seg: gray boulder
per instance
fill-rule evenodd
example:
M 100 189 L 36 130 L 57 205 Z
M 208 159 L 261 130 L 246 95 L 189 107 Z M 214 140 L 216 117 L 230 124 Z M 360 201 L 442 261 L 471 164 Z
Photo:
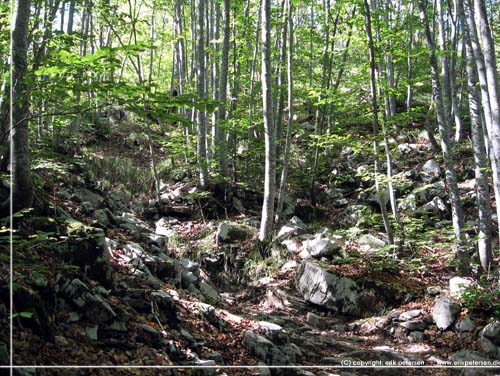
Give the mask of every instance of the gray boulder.
M 333 311 L 355 316 L 361 316 L 363 309 L 360 296 L 359 289 L 355 282 L 351 279 L 339 276 L 328 272 L 313 262 L 303 261 L 296 276 L 296 284 L 299 291 L 303 296 L 306 301 L 322 306 Z
M 484 337 L 490 340 L 496 345 L 500 345 L 500 321 L 495 321 L 491 323 L 490 323 L 483 328 L 482 333 L 482 337 Z
M 433 320 L 439 329 L 444 330 L 448 329 L 457 319 L 461 310 L 461 308 L 459 304 L 453 300 L 447 297 L 443 296 L 439 296 L 436 300 L 433 310 Z
M 244 240 L 250 239 L 253 235 L 253 229 L 248 226 L 232 222 L 225 221 L 220 223 L 217 229 L 216 236 L 217 244 L 228 244 Z
M 363 235 L 357 239 L 357 242 L 360 246 L 360 250 L 363 252 L 368 253 L 372 253 L 380 251 L 381 249 L 387 245 L 386 241 L 375 236 L 371 234 L 365 234 Z
M 277 235 L 276 240 L 281 242 L 290 238 L 307 233 L 307 227 L 301 219 L 295 216 L 286 223 L 288 224 L 283 225 Z
M 431 201 L 418 208 L 416 212 L 418 214 L 427 214 L 436 216 L 441 217 L 448 213 L 448 209 L 445 203 L 442 198 L 438 197 L 434 197 Z
M 420 310 L 409 310 L 411 311 L 406 311 L 400 314 L 398 318 L 401 321 L 407 321 L 412 320 L 422 315 L 422 311 Z
M 476 325 L 474 321 L 469 317 L 465 317 L 464 319 L 459 319 L 455 324 L 455 328 L 458 332 L 462 333 L 471 332 L 476 328 Z
M 244 338 L 242 344 L 246 348 L 260 359 L 269 365 L 289 365 L 292 363 L 288 355 L 284 353 L 281 349 L 277 347 L 269 340 L 262 336 L 257 334 L 251 330 L 247 330 L 244 335 Z
M 93 209 L 100 207 L 103 202 L 104 202 L 104 198 L 100 195 L 89 190 L 85 188 L 81 188 L 74 192 L 72 198 L 74 198 L 81 202 L 88 202 L 95 208 Z
M 305 250 L 314 258 L 319 259 L 323 257 L 330 257 L 338 253 L 340 247 L 338 243 L 332 242 L 328 237 L 323 237 L 319 234 L 313 238 L 305 241 L 303 245 Z
M 208 298 L 213 301 L 219 301 L 220 299 L 219 293 L 217 291 L 213 286 L 203 279 L 199 284 L 199 288 L 202 294 L 207 298 Z
M 127 210 L 129 202 L 130 202 L 131 196 L 128 192 L 121 190 L 115 190 L 108 193 L 107 200 L 108 205 L 111 210 L 115 213 L 120 214 Z
M 108 302 L 98 294 L 91 291 L 89 287 L 79 279 L 75 278 L 75 279 L 62 283 L 59 290 L 64 297 L 82 310 L 85 317 L 94 324 L 100 324 L 105 323 L 117 316 Z
M 421 174 L 424 180 L 427 181 L 431 181 L 436 178 L 440 178 L 439 177 L 441 173 L 441 169 L 439 165 L 435 160 L 431 159 L 431 160 L 426 161 L 422 167 Z

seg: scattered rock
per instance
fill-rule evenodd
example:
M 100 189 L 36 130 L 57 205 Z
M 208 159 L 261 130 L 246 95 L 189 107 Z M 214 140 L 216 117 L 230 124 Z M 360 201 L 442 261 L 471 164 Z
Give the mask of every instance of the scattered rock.
M 491 323 L 490 323 L 483 328 L 482 333 L 482 337 L 484 337 L 490 340 L 496 345 L 500 345 L 500 321 L 495 321 Z
M 412 331 L 408 336 L 409 341 L 415 343 L 420 343 L 424 341 L 424 336 L 425 338 L 424 332 L 420 331 Z
M 93 325 L 85 328 L 85 332 L 86 334 L 91 340 L 96 341 L 98 340 L 98 327 L 97 325 Z
M 370 253 L 377 252 L 385 246 L 387 245 L 386 241 L 383 240 L 371 234 L 363 234 L 357 241 L 357 242 L 360 246 L 361 251 L 365 252 L 366 253 Z
M 487 338 L 484 337 L 479 339 L 479 343 L 485 354 L 489 357 L 493 358 L 497 358 L 499 354 L 499 348 L 491 341 Z
M 292 237 L 303 234 L 307 233 L 307 227 L 301 219 L 295 216 L 288 221 L 288 223 L 281 227 L 281 228 L 277 235 L 276 240 L 281 242 Z
M 92 293 L 90 289 L 82 282 L 76 278 L 63 284 L 59 291 L 76 306 L 83 310 L 83 313 L 86 318 L 93 323 L 97 324 L 101 324 L 109 321 L 117 315 L 115 313 L 107 301 L 104 300 L 100 295 Z
M 457 319 L 461 309 L 459 304 L 453 300 L 449 298 L 444 296 L 439 296 L 436 300 L 433 310 L 433 320 L 436 324 L 439 329 L 444 330 L 448 329 L 455 321 Z
M 423 320 L 414 320 L 410 321 L 400 322 L 400 326 L 408 330 L 409 331 L 424 331 L 427 327 L 427 323 Z
M 439 177 L 441 173 L 441 169 L 439 165 L 435 160 L 431 159 L 431 160 L 426 161 L 422 167 L 421 174 L 425 182 L 426 181 L 431 181 L 436 178 L 440 178 Z
M 138 342 L 149 344 L 155 348 L 161 348 L 163 343 L 162 336 L 156 329 L 148 325 L 144 324 L 140 324 L 138 328 L 138 334 L 136 338 Z
M 216 235 L 217 243 L 220 244 L 228 244 L 244 240 L 250 239 L 253 235 L 253 229 L 247 226 L 233 222 L 229 222 L 225 221 L 220 223 L 217 229 Z
M 79 189 L 74 192 L 72 197 L 80 202 L 88 202 L 92 205 L 94 209 L 97 209 L 104 202 L 104 198 L 100 195 L 89 190 L 85 188 L 80 188 L 82 189 Z
M 306 315 L 306 323 L 309 325 L 319 329 L 323 329 L 327 327 L 328 323 L 327 319 L 323 317 L 317 315 L 309 311 Z
M 459 319 L 455 324 L 455 328 L 458 332 L 462 333 L 471 332 L 476 328 L 476 325 L 473 320 L 469 317 L 465 317 L 464 319 Z
M 442 292 L 442 291 L 441 287 L 437 286 L 431 286 L 426 288 L 426 293 L 431 296 L 436 296 L 441 294 Z
M 303 261 L 296 276 L 296 285 L 306 301 L 322 306 L 333 311 L 355 316 L 359 316 L 368 311 L 361 308 L 359 291 L 358 287 L 352 279 L 341 277 L 328 272 L 316 264 L 308 261 Z
M 422 311 L 418 310 L 409 310 L 411 311 L 407 311 L 400 314 L 398 318 L 401 321 L 408 321 L 414 319 L 422 314 Z
M 337 253 L 340 249 L 340 244 L 332 242 L 329 238 L 323 237 L 319 234 L 313 238 L 304 242 L 303 246 L 305 251 L 307 251 L 313 258 L 320 259 L 323 257 L 331 257 Z
M 221 299 L 220 298 L 219 294 L 215 288 L 211 286 L 208 282 L 207 282 L 203 280 L 199 282 L 199 288 L 202 294 L 206 297 L 213 301 L 218 301 Z

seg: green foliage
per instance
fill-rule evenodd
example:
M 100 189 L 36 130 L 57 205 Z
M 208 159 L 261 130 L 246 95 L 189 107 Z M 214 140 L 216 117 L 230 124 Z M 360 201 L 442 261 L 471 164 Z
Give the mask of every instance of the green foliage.
M 131 194 L 142 193 L 147 193 L 150 187 L 152 180 L 152 176 L 151 169 L 135 165 L 130 158 L 118 156 L 109 156 L 105 158 L 101 158 L 95 155 L 88 154 L 86 161 L 91 177 L 100 184 L 104 188 L 110 188 L 116 185 L 124 186 Z
M 483 279 L 479 283 L 468 286 L 462 291 L 460 300 L 463 306 L 472 312 L 483 315 L 488 315 L 496 319 L 500 319 L 500 291 L 498 281 L 495 281 Z

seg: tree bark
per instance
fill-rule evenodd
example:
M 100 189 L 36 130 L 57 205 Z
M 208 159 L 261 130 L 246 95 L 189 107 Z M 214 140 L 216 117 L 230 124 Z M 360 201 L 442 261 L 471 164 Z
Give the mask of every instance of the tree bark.
M 222 50 L 220 70 L 219 92 L 218 99 L 221 103 L 218 109 L 217 117 L 216 138 L 218 153 L 218 161 L 221 174 L 224 177 L 228 177 L 229 173 L 228 167 L 227 148 L 225 126 L 227 102 L 228 69 L 229 61 L 229 49 L 230 45 L 229 41 L 230 33 L 230 0 L 223 0 L 223 35 Z
M 198 18 L 197 49 L 197 72 L 196 77 L 198 98 L 202 99 L 206 99 L 206 86 L 205 82 L 206 78 L 205 65 L 205 37 L 204 16 L 205 0 L 198 0 L 197 5 Z M 207 154 L 206 141 L 206 113 L 204 109 L 197 109 L 197 159 L 199 171 L 199 184 L 202 188 L 206 188 L 208 181 Z
M 259 239 L 262 242 L 267 242 L 271 236 L 273 227 L 274 215 L 275 183 L 276 176 L 275 143 L 275 134 L 273 120 L 272 88 L 271 71 L 271 43 L 270 36 L 271 0 L 262 0 L 262 31 L 261 35 L 262 41 L 262 75 L 261 79 L 262 87 L 263 115 L 265 138 L 265 165 L 264 188 L 264 194 Z
M 288 120 L 284 153 L 282 170 L 278 195 L 276 214 L 276 223 L 280 223 L 283 210 L 284 197 L 286 189 L 289 165 L 290 163 L 290 157 L 291 143 L 293 124 L 293 118 L 294 114 L 293 109 L 293 42 L 294 44 L 293 35 L 293 11 L 292 7 L 293 5 L 291 0 L 287 0 L 286 3 L 287 10 L 288 32 L 287 68 L 287 83 L 288 85 L 287 90 Z
M 492 233 L 491 214 L 490 195 L 488 182 L 486 154 L 484 139 L 482 122 L 480 93 L 478 89 L 478 81 L 477 70 L 470 40 L 467 24 L 465 24 L 464 31 L 464 37 L 466 45 L 466 50 L 468 86 L 469 108 L 471 119 L 472 143 L 474 154 L 476 186 L 476 198 L 478 210 L 478 252 L 482 269 L 488 273 L 492 260 L 492 254 L 491 241 Z
M 378 143 L 379 133 L 378 104 L 376 82 L 376 62 L 375 51 L 372 33 L 371 18 L 371 12 L 370 5 L 367 0 L 364 0 L 365 20 L 366 33 L 367 33 L 369 49 L 370 69 L 371 108 L 372 112 L 373 129 L 374 137 L 374 163 L 375 183 L 376 193 L 384 223 L 384 225 L 389 242 L 389 244 L 394 245 L 394 233 L 389 218 L 383 195 L 380 188 L 378 167 L 379 163 L 378 151 L 379 141 Z
M 25 80 L 28 64 L 27 48 L 27 37 L 31 4 L 31 0 L 16 0 L 15 4 L 11 46 L 12 56 L 12 102 L 11 125 L 10 133 L 12 138 L 11 163 L 11 168 L 13 183 L 11 196 L 0 205 L 0 217 L 9 215 L 11 207 L 14 212 L 30 207 L 34 199 L 34 188 L 31 173 L 31 166 L 29 150 L 29 137 L 28 122 L 30 110 L 29 95 L 30 88 Z
M 449 192 L 449 196 L 452 212 L 452 219 L 453 227 L 456 243 L 456 258 L 458 265 L 458 270 L 459 274 L 464 275 L 469 274 L 470 265 L 467 258 L 466 247 L 466 243 L 463 228 L 464 224 L 462 208 L 460 201 L 456 175 L 454 169 L 454 161 L 450 138 L 450 126 L 449 117 L 442 99 L 443 94 L 436 55 L 436 50 L 435 46 L 428 23 L 426 8 L 426 4 L 424 0 L 419 0 L 420 17 L 424 25 L 424 34 L 429 56 L 430 73 L 432 84 L 432 94 L 436 107 L 436 112 L 439 129 L 443 159 L 445 167 L 446 181 Z

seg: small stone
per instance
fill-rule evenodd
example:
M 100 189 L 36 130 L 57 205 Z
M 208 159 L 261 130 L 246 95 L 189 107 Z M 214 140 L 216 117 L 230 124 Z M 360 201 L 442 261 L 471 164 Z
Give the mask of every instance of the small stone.
M 490 340 L 496 345 L 500 345 L 500 321 L 495 321 L 485 326 L 482 332 L 482 336 L 489 339 Z
M 424 340 L 424 333 L 420 331 L 412 331 L 408 336 L 410 342 L 419 343 L 423 342 Z
M 426 289 L 427 294 L 431 296 L 436 296 L 441 294 L 442 293 L 442 289 L 438 286 L 431 286 Z
M 484 337 L 479 339 L 479 342 L 483 350 L 483 351 L 488 357 L 495 358 L 498 356 L 499 350 L 497 346 L 491 341 Z
M 427 325 L 423 320 L 415 320 L 411 321 L 401 322 L 400 325 L 401 326 L 406 329 L 410 331 L 422 331 L 426 329 Z
M 421 315 L 423 313 L 419 310 L 412 310 L 404 312 L 399 316 L 399 320 L 402 321 L 408 321 L 413 319 Z
M 454 322 L 457 318 L 461 310 L 460 305 L 451 299 L 443 296 L 444 297 L 438 297 L 436 300 L 433 311 L 433 319 L 439 329 L 444 330 L 448 329 Z
M 462 333 L 467 332 L 472 332 L 475 328 L 476 326 L 473 320 L 468 317 L 465 318 L 460 320 L 458 320 L 455 324 L 455 328 L 458 332 Z
M 327 324 L 327 320 L 323 317 L 317 315 L 309 311 L 306 315 L 306 323 L 314 327 L 319 329 L 323 329 L 326 328 Z
M 92 325 L 94 326 L 89 326 L 85 328 L 86 335 L 92 340 L 96 341 L 98 340 L 98 336 L 97 331 L 98 333 L 98 326 L 96 325 Z

